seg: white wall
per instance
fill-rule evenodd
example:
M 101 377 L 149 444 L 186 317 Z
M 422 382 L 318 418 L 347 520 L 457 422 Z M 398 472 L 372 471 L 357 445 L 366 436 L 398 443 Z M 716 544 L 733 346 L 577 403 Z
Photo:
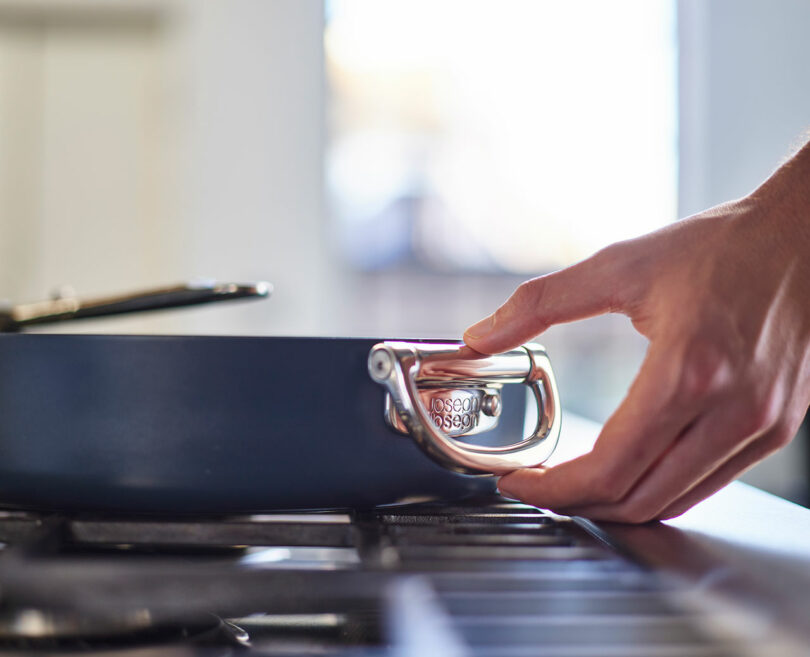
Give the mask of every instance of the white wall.
M 102 7 L 71 13 L 53 5 L 2 2 L 0 6 L 0 291 L 21 300 L 45 296 L 50 286 L 69 281 L 81 286 L 117 286 L 151 278 L 151 272 L 170 259 L 171 245 L 160 239 L 161 226 L 170 221 L 162 167 L 167 164 L 167 146 L 163 130 L 165 101 L 162 85 L 163 38 L 160 13 L 147 7 L 124 6 L 112 11 Z
M 0 2 L 0 295 L 21 302 L 47 297 L 52 287 L 68 283 L 87 296 L 202 276 L 233 280 L 268 279 L 277 286 L 270 302 L 78 324 L 65 330 L 291 333 L 318 333 L 324 311 L 322 283 L 330 280 L 323 267 L 325 244 L 321 160 L 324 138 L 323 3 L 295 0 L 177 0 L 163 3 L 129 0 L 113 3 L 83 1 Z
M 680 215 L 685 216 L 748 193 L 770 174 L 800 143 L 810 137 L 810 3 L 804 0 L 679 0 L 679 17 L 681 82 L 680 89 Z
M 324 229 L 322 158 L 324 139 L 323 10 L 320 2 L 241 0 L 234 2 L 204 2 L 202 9 L 190 3 L 192 42 L 186 62 L 191 79 L 187 82 L 191 99 L 186 106 L 187 170 L 189 176 L 183 212 L 187 239 L 184 247 L 187 270 L 225 279 L 272 281 L 276 289 L 273 299 L 256 307 L 246 306 L 202 311 L 193 329 L 210 329 L 234 332 L 318 334 L 324 311 L 322 283 L 328 280 L 328 268 L 324 266 L 326 233 Z

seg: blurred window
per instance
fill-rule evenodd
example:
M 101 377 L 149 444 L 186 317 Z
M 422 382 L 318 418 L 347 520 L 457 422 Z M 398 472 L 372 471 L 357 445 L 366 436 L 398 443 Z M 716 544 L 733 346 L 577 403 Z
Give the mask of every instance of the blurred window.
M 675 219 L 677 206 L 676 33 L 674 0 L 576 0 L 569 2 L 510 0 L 496 3 L 455 0 L 330 0 L 327 4 L 326 53 L 331 99 L 327 176 L 338 241 L 349 262 L 361 269 L 379 269 L 413 263 L 439 270 L 529 273 L 562 267 L 611 242 L 646 232 Z

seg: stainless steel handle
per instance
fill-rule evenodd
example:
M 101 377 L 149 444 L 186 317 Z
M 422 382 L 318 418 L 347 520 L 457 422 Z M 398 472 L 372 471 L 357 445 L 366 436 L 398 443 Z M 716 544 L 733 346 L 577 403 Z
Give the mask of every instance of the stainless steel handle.
M 446 469 L 468 474 L 503 474 L 520 468 L 537 466 L 546 460 L 555 448 L 560 434 L 561 418 L 558 393 L 549 358 L 541 345 L 529 344 L 503 354 L 487 356 L 474 351 L 462 343 L 452 344 L 387 341 L 374 346 L 369 354 L 368 367 L 371 378 L 385 387 L 390 397 L 390 405 L 408 433 L 427 454 Z M 477 390 L 498 391 L 505 383 L 523 383 L 531 389 L 538 410 L 536 426 L 530 435 L 515 443 L 496 447 L 474 445 L 458 441 L 446 433 L 425 406 L 423 396 L 435 389 L 468 391 Z

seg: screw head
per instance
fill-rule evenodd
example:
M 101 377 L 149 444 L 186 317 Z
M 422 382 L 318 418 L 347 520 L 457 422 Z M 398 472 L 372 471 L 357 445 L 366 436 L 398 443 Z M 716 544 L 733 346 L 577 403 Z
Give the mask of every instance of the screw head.
M 500 395 L 496 394 L 487 393 L 482 400 L 481 409 L 484 414 L 490 417 L 498 417 L 501 413 L 502 407 Z
M 387 379 L 391 373 L 394 365 L 393 361 L 393 357 L 386 349 L 377 349 L 369 356 L 368 367 L 370 376 L 376 381 L 383 381 Z

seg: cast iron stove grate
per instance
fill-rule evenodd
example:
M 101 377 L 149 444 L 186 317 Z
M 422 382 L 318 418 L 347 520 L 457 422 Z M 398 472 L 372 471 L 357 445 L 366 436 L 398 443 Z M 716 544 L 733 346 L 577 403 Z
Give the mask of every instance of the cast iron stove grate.
M 698 611 L 688 604 L 679 585 L 643 568 L 597 540 L 577 522 L 496 497 L 447 504 L 424 502 L 350 512 L 300 512 L 212 518 L 161 518 L 53 515 L 11 511 L 0 514 L 0 540 L 6 545 L 0 554 L 0 654 L 83 654 L 150 657 L 154 655 L 384 655 L 569 656 L 721 656 L 738 654 L 737 645 L 708 631 Z

